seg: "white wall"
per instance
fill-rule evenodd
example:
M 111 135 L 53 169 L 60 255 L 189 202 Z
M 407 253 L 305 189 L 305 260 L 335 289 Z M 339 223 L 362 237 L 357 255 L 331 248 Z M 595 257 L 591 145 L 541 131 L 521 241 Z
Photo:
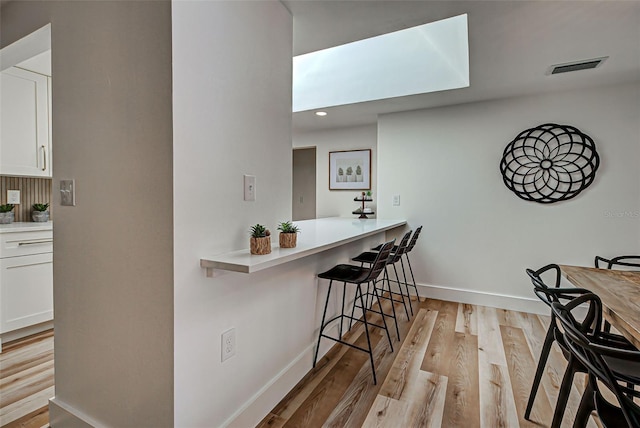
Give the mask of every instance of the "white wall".
M 173 284 L 171 78 L 171 10 L 169 1 L 139 2 L 12 2 L 2 6 L 1 41 L 7 44 L 47 24 L 52 23 L 53 121 L 52 125 L 54 194 L 60 179 L 76 179 L 76 207 L 60 206 L 58 197 L 52 198 L 54 212 L 55 397 L 50 408 L 50 422 L 53 427 L 74 427 L 89 423 L 95 426 L 130 427 L 169 427 L 173 421 Z
M 175 1 L 173 5 L 174 186 L 175 282 L 175 427 L 220 426 L 234 419 L 262 391 L 310 345 L 315 320 L 308 314 L 315 306 L 316 284 L 306 271 L 313 258 L 251 275 L 228 273 L 208 279 L 198 262 L 202 256 L 249 247 L 248 227 L 259 222 L 271 228 L 277 243 L 276 224 L 291 217 L 291 95 L 292 17 L 280 2 L 198 2 Z M 236 329 L 237 355 L 221 364 L 221 334 L 229 328 Z M 247 416 L 247 426 L 258 422 L 282 397 L 282 391 L 260 402 L 262 409 Z M 243 202 L 243 174 L 255 174 L 257 201 Z M 304 371 L 286 382 L 284 388 L 290 388 L 309 367 L 306 359 Z
M 531 286 L 524 272 L 525 267 L 537 268 L 551 262 L 592 266 L 595 254 L 610 256 L 640 252 L 639 214 L 640 208 L 640 86 L 636 84 L 493 101 L 381 116 L 378 125 L 378 210 L 381 217 L 407 217 L 413 228 L 424 224 L 423 233 L 413 254 L 418 283 L 526 298 L 532 298 Z M 521 131 L 548 122 L 573 125 L 593 138 L 601 157 L 601 165 L 594 183 L 576 198 L 565 202 L 546 205 L 522 201 L 507 189 L 502 181 L 499 164 L 505 146 Z M 394 194 L 401 194 L 401 207 L 391 207 L 391 201 Z M 439 296 L 460 298 L 460 293 L 453 291 Z
M 317 161 L 316 168 L 316 214 L 318 218 L 337 216 L 351 216 L 352 211 L 358 207 L 358 203 L 352 200 L 362 191 L 350 190 L 329 190 L 329 151 L 372 149 L 372 155 L 371 188 L 374 201 L 366 205 L 376 211 L 377 202 L 376 193 L 377 161 L 377 125 L 370 125 L 350 128 L 342 128 L 324 131 L 302 132 L 293 134 L 293 146 L 297 148 L 308 147 L 317 147 L 316 156 Z

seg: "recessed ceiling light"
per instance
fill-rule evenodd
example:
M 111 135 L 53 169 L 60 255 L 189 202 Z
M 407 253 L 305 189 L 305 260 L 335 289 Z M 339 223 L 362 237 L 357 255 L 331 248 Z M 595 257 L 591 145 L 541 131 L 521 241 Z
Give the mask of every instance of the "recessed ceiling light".
M 318 111 L 314 113 L 318 116 L 326 116 L 327 114 L 327 112 L 323 111 Z

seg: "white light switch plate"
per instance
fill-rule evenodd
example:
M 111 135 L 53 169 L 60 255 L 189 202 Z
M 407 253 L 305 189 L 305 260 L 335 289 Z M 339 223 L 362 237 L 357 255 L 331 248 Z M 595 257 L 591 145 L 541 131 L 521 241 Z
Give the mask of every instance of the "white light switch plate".
M 256 182 L 256 177 L 251 175 L 244 175 L 244 201 L 256 201 L 256 188 L 255 190 Z
M 20 204 L 20 191 L 18 190 L 8 190 L 7 193 L 7 203 L 10 204 Z
M 400 206 L 400 195 L 395 195 L 393 196 L 392 205 L 395 206 Z
M 61 180 L 60 184 L 61 206 L 75 206 L 75 180 Z

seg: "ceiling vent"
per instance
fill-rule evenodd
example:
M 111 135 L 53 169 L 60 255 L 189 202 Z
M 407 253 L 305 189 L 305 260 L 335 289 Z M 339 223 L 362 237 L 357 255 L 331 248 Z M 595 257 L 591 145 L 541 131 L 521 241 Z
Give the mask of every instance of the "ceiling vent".
M 584 60 L 561 64 L 551 65 L 545 74 L 549 75 L 558 74 L 582 70 L 593 69 L 598 67 L 609 57 L 601 57 L 592 59 Z

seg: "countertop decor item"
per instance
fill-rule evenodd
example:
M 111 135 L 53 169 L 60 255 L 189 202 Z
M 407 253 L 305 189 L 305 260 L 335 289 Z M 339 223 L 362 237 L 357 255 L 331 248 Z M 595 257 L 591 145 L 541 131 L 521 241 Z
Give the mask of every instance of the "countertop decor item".
M 257 255 L 263 255 L 271 253 L 271 241 L 270 232 L 265 226 L 260 224 L 255 224 L 257 225 L 252 226 L 250 230 L 251 233 L 250 238 L 250 253 Z
M 48 209 L 49 205 L 48 203 L 44 204 L 37 203 L 32 205 L 32 220 L 35 222 L 45 222 L 49 221 L 49 213 Z
M 14 220 L 14 215 L 13 211 L 14 207 L 14 204 L 3 204 L 5 205 L 0 205 L 0 224 L 9 224 L 13 222 Z
M 362 206 L 353 211 L 352 214 L 361 214 L 358 218 L 363 219 L 368 219 L 367 214 L 372 215 L 376 213 L 370 208 L 365 208 L 365 202 L 372 202 L 371 191 L 364 192 L 364 190 L 360 195 L 355 198 L 354 197 L 354 201 L 363 203 Z
M 297 233 L 301 232 L 298 227 L 290 221 L 281 222 L 278 226 L 278 230 L 280 230 L 279 239 L 279 248 L 295 248 L 297 244 Z
M 366 190 L 371 188 L 371 149 L 366 149 L 362 150 L 357 150 L 329 152 L 329 190 Z
M 521 199 L 545 204 L 567 200 L 576 196 L 590 185 L 594 180 L 600 161 L 593 139 L 573 126 L 548 123 L 521 132 L 505 147 L 500 164 L 500 168 L 505 185 Z

